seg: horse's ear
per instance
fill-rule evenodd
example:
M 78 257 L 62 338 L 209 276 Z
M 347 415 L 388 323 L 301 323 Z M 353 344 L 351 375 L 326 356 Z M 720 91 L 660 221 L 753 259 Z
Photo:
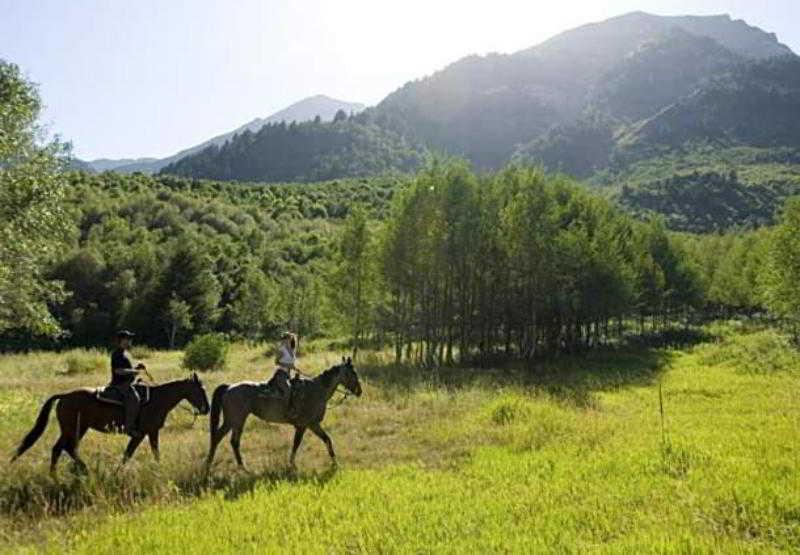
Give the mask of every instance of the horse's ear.
M 344 356 L 342 356 L 342 363 L 345 364 L 346 364 L 346 357 Z
M 346 364 L 351 365 L 352 365 L 352 359 L 351 357 L 347 357 L 346 362 Z
M 191 378 L 194 382 L 199 382 L 199 377 L 197 373 L 195 372 L 193 372 Z

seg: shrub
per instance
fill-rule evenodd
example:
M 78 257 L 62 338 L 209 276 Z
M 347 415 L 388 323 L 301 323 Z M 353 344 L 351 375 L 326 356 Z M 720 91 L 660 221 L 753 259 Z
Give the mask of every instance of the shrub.
M 188 369 L 201 371 L 218 370 L 224 368 L 229 348 L 229 344 L 226 338 L 220 334 L 206 334 L 194 338 L 185 350 L 183 362 L 183 366 Z
M 766 329 L 754 332 L 725 337 L 717 343 L 705 345 L 698 350 L 700 362 L 705 365 L 725 365 L 734 368 L 740 372 L 756 374 L 795 370 L 800 364 L 800 355 L 792 347 L 787 337 L 776 330 Z
M 102 371 L 108 369 L 109 363 L 108 357 L 99 351 L 95 350 L 77 350 L 69 352 L 66 358 L 66 366 L 64 373 L 69 375 L 76 374 L 87 374 Z
M 491 403 L 487 407 L 489 418 L 494 424 L 501 425 L 505 425 L 510 424 L 519 418 L 523 418 L 529 414 L 529 409 L 524 398 L 513 394 L 500 397 Z

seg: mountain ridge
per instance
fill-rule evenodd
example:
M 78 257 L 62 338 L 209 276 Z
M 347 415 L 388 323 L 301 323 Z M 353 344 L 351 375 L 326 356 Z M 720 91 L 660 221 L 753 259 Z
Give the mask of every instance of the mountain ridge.
M 561 171 L 602 187 L 628 188 L 630 202 L 650 203 L 644 208 L 678 206 L 684 201 L 670 198 L 670 187 L 702 187 L 725 204 L 731 199 L 718 193 L 721 184 L 742 185 L 736 180 L 716 177 L 740 170 L 747 178 L 746 203 L 725 205 L 738 214 L 748 202 L 757 216 L 743 221 L 763 221 L 774 198 L 795 189 L 795 171 L 770 150 L 800 144 L 800 59 L 774 35 L 729 16 L 658 16 L 637 12 L 567 30 L 535 46 L 512 53 L 466 56 L 425 77 L 407 83 L 387 95 L 379 104 L 335 123 L 264 126 L 256 132 L 246 129 L 228 141 L 187 155 L 161 170 L 187 177 L 245 181 L 311 181 L 415 170 L 429 150 L 464 157 L 479 170 L 493 170 L 507 163 L 538 164 L 552 171 Z M 652 185 L 634 178 L 637 168 L 664 168 L 664 173 L 651 178 L 669 185 Z M 659 159 L 671 152 L 700 162 L 696 179 L 680 162 Z M 734 154 L 723 163 L 696 152 L 711 145 Z M 768 162 L 756 162 L 747 156 L 735 158 L 749 147 L 759 150 Z M 685 228 L 698 229 L 708 224 L 693 215 Z M 770 193 L 767 181 L 783 183 Z M 637 196 L 631 188 L 645 187 L 647 192 Z
M 290 123 L 294 121 L 300 122 L 314 119 L 318 114 L 323 121 L 332 120 L 338 110 L 342 110 L 348 113 L 357 113 L 366 108 L 364 104 L 340 100 L 321 94 L 317 94 L 300 100 L 264 118 L 255 118 L 231 131 L 217 135 L 198 144 L 187 148 L 165 158 L 155 158 L 149 157 L 133 159 L 99 159 L 86 162 L 96 171 L 115 171 L 121 173 L 132 173 L 138 171 L 145 173 L 156 173 L 166 166 L 184 157 L 200 151 L 212 145 L 220 145 L 246 130 L 256 131 L 267 124 L 283 121 Z
M 728 16 L 658 16 L 641 12 L 632 12 L 600 22 L 590 23 L 558 34 L 532 47 L 508 54 L 491 54 L 484 56 L 466 56 L 423 78 L 409 82 L 387 96 L 373 110 L 376 120 L 400 132 L 411 135 L 429 147 L 466 157 L 480 168 L 496 168 L 507 161 L 518 145 L 542 136 L 555 126 L 573 124 L 589 110 L 592 91 L 600 85 L 603 77 L 625 62 L 645 44 L 679 30 L 695 38 L 713 41 L 719 51 L 726 51 L 728 57 L 756 61 L 795 54 L 788 47 L 780 43 L 775 35 Z

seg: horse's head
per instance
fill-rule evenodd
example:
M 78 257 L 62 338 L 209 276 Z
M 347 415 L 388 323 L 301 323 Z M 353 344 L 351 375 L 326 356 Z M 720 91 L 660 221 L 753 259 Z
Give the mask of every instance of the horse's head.
M 339 366 L 340 372 L 340 379 L 345 388 L 357 396 L 361 396 L 362 392 L 362 389 L 358 375 L 353 365 L 351 357 L 343 357 L 342 362 Z
M 192 405 L 197 412 L 201 415 L 205 415 L 209 413 L 210 407 L 207 395 L 203 385 L 197 374 L 193 372 L 191 376 L 187 381 L 189 385 L 189 389 L 187 399 Z

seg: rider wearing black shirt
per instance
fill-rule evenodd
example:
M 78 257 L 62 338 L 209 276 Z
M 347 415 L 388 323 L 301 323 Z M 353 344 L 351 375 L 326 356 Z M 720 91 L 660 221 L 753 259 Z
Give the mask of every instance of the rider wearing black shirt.
M 115 388 L 122 394 L 125 413 L 125 430 L 131 437 L 137 437 L 143 434 L 137 429 L 136 422 L 140 408 L 140 399 L 133 385 L 140 370 L 144 370 L 145 366 L 141 363 L 134 367 L 130 359 L 127 349 L 130 345 L 130 339 L 134 334 L 126 330 L 122 330 L 117 333 L 118 346 L 111 354 L 111 379 L 110 386 Z

